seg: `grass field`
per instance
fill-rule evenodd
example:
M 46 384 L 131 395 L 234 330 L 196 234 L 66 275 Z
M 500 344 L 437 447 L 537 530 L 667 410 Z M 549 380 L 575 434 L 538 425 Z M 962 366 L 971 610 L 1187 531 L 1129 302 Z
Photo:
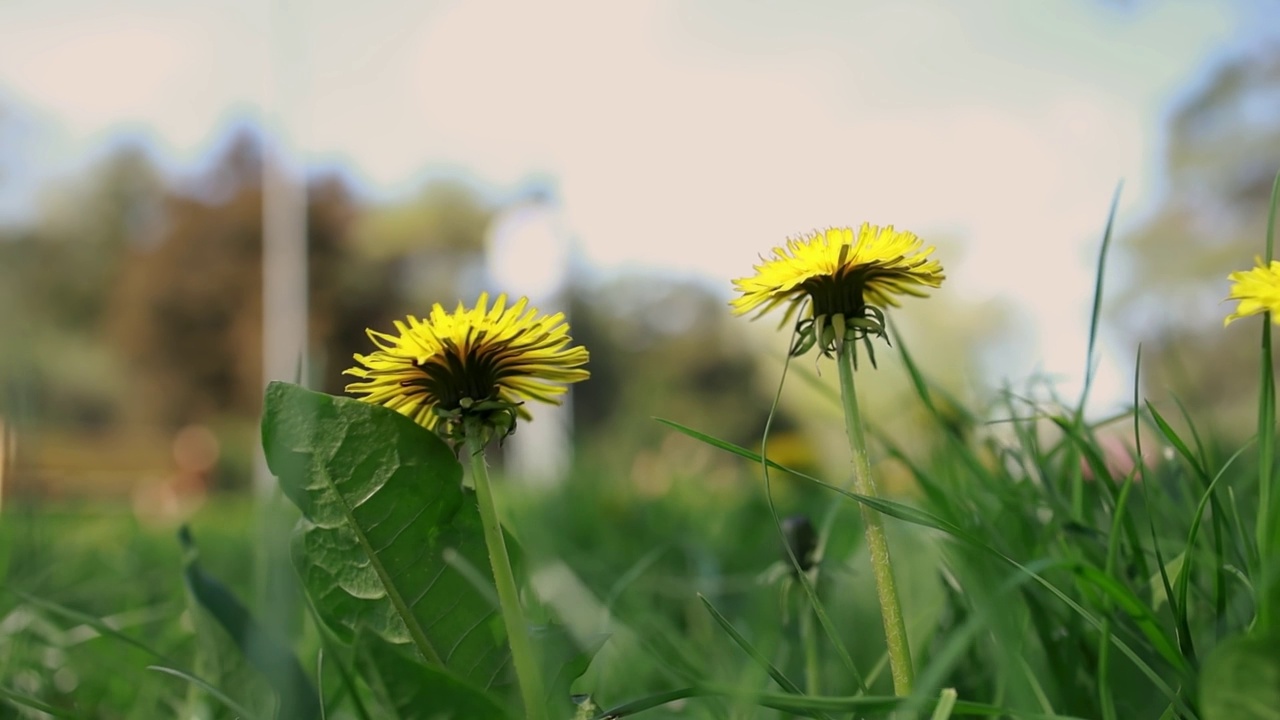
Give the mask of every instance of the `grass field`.
M 913 473 L 919 493 L 893 508 L 889 528 L 920 685 L 932 696 L 953 687 L 961 699 L 1007 708 L 1011 715 L 1100 718 L 1227 717 L 1205 706 L 1217 697 L 1202 684 L 1205 659 L 1256 622 L 1250 575 L 1256 572 L 1257 461 L 1142 415 L 1143 466 L 1098 436 L 1134 426 L 1130 416 L 1101 429 L 1079 422 L 1069 409 L 1010 399 L 986 415 L 1026 419 L 989 425 L 966 413 L 936 415 L 933 452 L 909 458 L 884 437 L 875 452 L 878 469 L 901 463 Z M 831 540 L 813 577 L 835 635 L 818 630 L 784 559 L 757 463 L 690 441 L 675 444 L 703 462 L 663 466 L 662 492 L 640 492 L 633 483 L 602 477 L 585 466 L 557 491 L 504 489 L 507 517 L 536 568 L 531 582 L 578 636 L 609 638 L 577 686 L 603 708 L 697 684 L 776 689 L 748 646 L 818 697 L 890 694 L 882 634 L 855 502 L 808 479 L 773 471 L 769 481 L 783 516 L 804 512 L 820 525 L 833 508 Z M 0 594 L 0 670 L 8 717 L 36 717 L 35 706 L 68 718 L 236 717 L 236 713 L 190 681 L 147 667 L 162 665 L 210 680 L 243 706 L 270 708 L 261 685 L 183 592 L 183 556 L 173 527 L 142 527 L 126 507 L 7 507 L 3 527 L 4 592 Z M 190 522 L 205 566 L 257 611 L 314 673 L 320 639 L 281 561 L 294 515 L 285 510 L 260 511 L 244 498 L 215 496 Z M 788 714 L 722 698 L 686 698 L 645 712 L 648 717 L 782 717 Z M 328 717 L 360 717 L 342 700 L 333 662 L 320 671 L 333 705 Z M 719 624 L 709 605 L 742 634 L 737 641 Z

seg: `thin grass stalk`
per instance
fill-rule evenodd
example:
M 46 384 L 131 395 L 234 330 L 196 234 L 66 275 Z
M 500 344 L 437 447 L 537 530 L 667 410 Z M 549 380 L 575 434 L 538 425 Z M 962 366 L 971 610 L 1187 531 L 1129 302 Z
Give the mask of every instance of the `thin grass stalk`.
M 803 604 L 799 609 L 799 628 L 805 663 L 805 694 L 814 696 L 822 694 L 820 681 L 821 669 L 820 651 L 818 645 L 815 624 L 815 613 L 812 608 Z

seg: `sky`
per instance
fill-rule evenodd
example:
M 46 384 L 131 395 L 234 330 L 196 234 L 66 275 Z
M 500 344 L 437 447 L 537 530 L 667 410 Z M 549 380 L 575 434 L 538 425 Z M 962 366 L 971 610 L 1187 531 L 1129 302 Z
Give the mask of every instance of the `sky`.
M 426 177 L 458 172 L 500 191 L 535 177 L 553 178 L 561 205 L 560 224 L 575 237 L 589 264 L 602 270 L 639 267 L 720 281 L 748 274 L 758 255 L 798 232 L 867 221 L 911 230 L 944 248 L 949 287 L 977 301 L 1001 298 L 1017 310 L 1036 340 L 1035 358 L 999 370 L 1016 375 L 1036 365 L 1079 385 L 1097 249 L 1113 192 L 1124 181 L 1119 227 L 1134 226 L 1159 198 L 1163 120 L 1217 63 L 1280 21 L 1268 3 L 1161 0 L 936 0 L 795 2 L 746 0 L 619 2 L 549 0 L 538 2 L 375 0 L 363 3 L 286 0 L 0 0 L 0 107 L 18 108 L 17 139 L 1 145 L 0 214 L 20 212 L 34 202 L 36 188 L 83 167 L 122 137 L 141 138 L 172 168 L 188 167 L 209 155 L 236 121 L 264 120 L 278 131 L 300 166 L 341 165 L 375 200 L 411 196 Z M 1098 393 L 1126 398 L 1132 360 L 1120 351 L 1099 370 Z

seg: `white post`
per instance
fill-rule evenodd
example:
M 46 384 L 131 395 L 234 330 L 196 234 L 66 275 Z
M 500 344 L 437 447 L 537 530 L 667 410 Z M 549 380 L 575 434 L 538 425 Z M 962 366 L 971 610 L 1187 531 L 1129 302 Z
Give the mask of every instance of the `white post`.
M 263 383 L 278 380 L 307 384 L 307 339 L 308 317 L 307 277 L 307 206 L 305 167 L 293 136 L 298 130 L 296 108 L 300 84 L 297 69 L 296 15 L 290 14 L 291 2 L 270 2 L 270 13 L 262 114 L 263 138 L 262 217 L 263 247 L 263 335 L 262 339 Z M 263 498 L 270 493 L 274 483 L 260 450 L 253 486 L 258 495 Z
M 569 267 L 570 247 L 556 201 L 543 193 L 538 193 L 503 211 L 490 227 L 487 251 L 488 272 L 498 284 L 496 290 L 506 292 L 511 299 L 526 295 L 532 304 L 544 313 L 568 312 L 564 290 Z M 552 406 L 536 403 L 530 408 L 534 420 L 518 424 L 516 432 L 505 441 L 505 456 L 509 474 L 514 480 L 542 487 L 554 486 L 564 479 L 572 458 L 572 416 L 571 395 L 565 395 L 561 406 Z

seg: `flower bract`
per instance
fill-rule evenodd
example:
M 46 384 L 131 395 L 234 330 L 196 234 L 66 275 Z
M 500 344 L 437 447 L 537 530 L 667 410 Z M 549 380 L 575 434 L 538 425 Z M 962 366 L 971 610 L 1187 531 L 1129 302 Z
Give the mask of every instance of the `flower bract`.
M 514 429 L 515 416 L 529 417 L 522 403 L 527 400 L 558 404 L 568 384 L 588 378 L 586 348 L 572 346 L 563 314 L 542 315 L 523 298 L 508 306 L 506 294 L 499 295 L 490 306 L 488 293 L 483 293 L 471 310 L 459 304 L 452 314 L 436 303 L 425 320 L 412 316 L 394 323 L 396 334 L 367 330 L 377 349 L 369 355 L 354 354 L 358 365 L 344 372 L 360 379 L 347 385 L 346 392 L 363 395 L 361 400 L 394 409 L 424 426 L 458 438 L 464 417 L 480 417 L 489 427 L 505 433 Z
M 1232 272 L 1228 277 L 1232 284 L 1227 300 L 1239 300 L 1236 311 L 1224 318 L 1224 326 L 1239 318 L 1264 312 L 1271 312 L 1273 321 L 1280 322 L 1280 280 L 1280 261 L 1272 261 L 1266 266 L 1258 257 L 1257 266 L 1247 271 Z

